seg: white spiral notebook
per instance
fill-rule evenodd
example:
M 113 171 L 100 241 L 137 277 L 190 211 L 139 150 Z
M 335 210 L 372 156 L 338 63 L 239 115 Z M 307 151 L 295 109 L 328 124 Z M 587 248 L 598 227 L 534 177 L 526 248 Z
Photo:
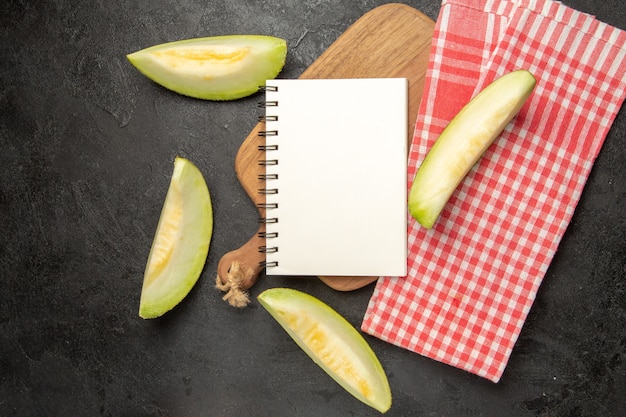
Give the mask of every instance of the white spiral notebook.
M 386 78 L 382 79 L 307 79 L 267 81 L 265 89 L 265 130 L 261 134 L 266 136 L 265 153 L 262 163 L 266 167 L 261 191 L 266 195 L 265 246 L 259 249 L 266 254 L 266 274 L 271 275 L 353 276 L 406 275 L 407 255 L 407 100 L 408 88 L 407 79 Z

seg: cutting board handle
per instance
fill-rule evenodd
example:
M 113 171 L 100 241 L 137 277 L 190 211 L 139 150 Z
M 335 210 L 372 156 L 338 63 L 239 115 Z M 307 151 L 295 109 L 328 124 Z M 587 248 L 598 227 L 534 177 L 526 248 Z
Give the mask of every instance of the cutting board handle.
M 216 282 L 216 287 L 226 293 L 222 298 L 234 307 L 244 307 L 250 302 L 246 291 L 254 285 L 263 269 L 263 263 L 265 260 L 265 254 L 259 251 L 259 246 L 264 243 L 262 239 L 257 234 L 241 247 L 226 254 L 221 258 L 218 264 L 218 274 Z M 264 232 L 264 226 L 258 230 L 258 233 Z

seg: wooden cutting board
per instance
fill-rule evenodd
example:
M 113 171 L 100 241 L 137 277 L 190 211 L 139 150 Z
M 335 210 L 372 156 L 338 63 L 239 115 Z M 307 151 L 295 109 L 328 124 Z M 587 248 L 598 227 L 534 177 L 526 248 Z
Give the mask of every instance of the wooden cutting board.
M 326 50 L 311 66 L 304 71 L 300 78 L 375 78 L 396 77 L 407 78 L 409 82 L 408 125 L 408 143 L 412 137 L 416 117 L 422 94 L 425 75 L 427 67 L 434 22 L 421 12 L 406 5 L 393 3 L 377 7 L 361 17 Z M 264 167 L 259 165 L 257 161 L 264 158 L 264 152 L 258 149 L 264 142 L 264 138 L 258 135 L 264 129 L 264 122 L 259 122 L 241 145 L 235 160 L 235 170 L 241 184 L 249 196 L 259 209 L 260 218 L 265 217 L 265 210 L 261 207 L 266 198 L 257 191 L 264 186 L 257 176 L 264 173 Z M 245 280 L 240 286 L 245 290 L 253 285 L 263 268 L 262 263 L 265 259 L 264 253 L 259 252 L 259 247 L 265 244 L 265 240 L 258 235 L 266 230 L 262 223 L 256 234 L 241 247 L 224 255 L 218 265 L 218 278 L 222 283 L 226 283 L 228 274 L 237 262 L 237 269 L 244 269 L 248 271 Z M 327 285 L 337 290 L 348 291 L 363 287 L 379 277 L 318 277 Z

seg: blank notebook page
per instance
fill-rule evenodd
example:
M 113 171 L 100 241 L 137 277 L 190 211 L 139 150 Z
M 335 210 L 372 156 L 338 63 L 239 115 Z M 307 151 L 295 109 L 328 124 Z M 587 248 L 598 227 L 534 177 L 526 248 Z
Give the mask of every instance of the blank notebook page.
M 267 180 L 265 186 L 270 191 L 265 202 L 278 207 L 267 209 L 267 219 L 266 261 L 268 275 L 301 275 L 352 276 L 405 275 L 407 260 L 407 79 L 325 79 L 271 80 L 266 83 L 266 129 L 268 133 L 266 158 L 277 163 L 266 167 Z

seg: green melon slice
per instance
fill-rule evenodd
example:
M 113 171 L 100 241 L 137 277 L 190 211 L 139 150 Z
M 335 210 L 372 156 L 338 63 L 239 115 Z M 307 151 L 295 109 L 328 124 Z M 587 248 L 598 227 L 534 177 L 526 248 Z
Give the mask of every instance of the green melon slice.
M 286 331 L 299 346 L 328 374 L 347 391 L 362 402 L 383 413 L 391 407 L 391 392 L 386 375 L 377 357 L 361 334 L 346 320 L 338 313 L 326 304 L 312 296 L 296 290 L 285 288 L 274 288 L 263 291 L 258 297 L 259 302 Z
M 172 309 L 184 299 L 198 280 L 207 259 L 213 226 L 212 208 L 210 196 L 206 183 L 199 169 L 187 159 L 176 157 L 172 176 L 149 255 L 143 281 L 139 310 L 139 316 L 146 319 L 159 317 Z
M 253 94 L 269 79 L 275 78 L 281 71 L 285 63 L 287 51 L 286 41 L 276 37 L 260 35 L 230 35 L 190 39 L 156 45 L 127 55 L 128 60 L 144 75 L 164 87 L 181 94 L 196 98 L 210 100 L 233 100 Z
M 410 214 L 423 226 L 430 229 L 439 217 L 451 195 L 473 166 L 518 112 L 529 97 L 535 87 L 536 81 L 533 75 L 526 70 L 517 70 L 500 77 L 485 88 L 458 113 L 443 131 L 418 169 L 411 187 L 408 200 Z

